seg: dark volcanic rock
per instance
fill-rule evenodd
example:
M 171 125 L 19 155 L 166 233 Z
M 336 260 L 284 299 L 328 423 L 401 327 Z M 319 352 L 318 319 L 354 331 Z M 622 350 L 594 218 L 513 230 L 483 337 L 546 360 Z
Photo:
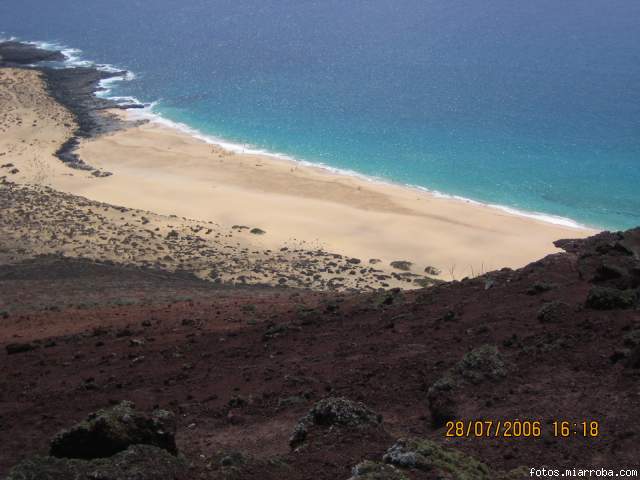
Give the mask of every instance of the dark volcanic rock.
M 9 344 L 5 347 L 7 354 L 11 355 L 14 354 L 27 352 L 35 349 L 37 347 L 30 343 L 13 343 Z
M 51 96 L 70 111 L 75 116 L 78 127 L 73 137 L 64 143 L 56 153 L 57 157 L 71 167 L 84 170 L 95 170 L 87 164 L 75 153 L 80 138 L 88 138 L 119 129 L 122 123 L 116 116 L 103 114 L 105 109 L 121 108 L 117 103 L 111 100 L 97 97 L 95 93 L 100 90 L 99 83 L 105 79 L 124 76 L 127 72 L 107 72 L 90 67 L 70 68 L 50 68 L 46 66 L 37 64 L 44 61 L 64 61 L 65 57 L 61 52 L 40 49 L 33 45 L 17 42 L 2 42 L 0 46 L 0 66 L 13 66 L 36 65 L 33 68 L 41 72 Z
M 464 355 L 461 360 L 454 369 L 454 373 L 474 384 L 478 384 L 484 381 L 494 381 L 499 380 L 505 377 L 507 373 L 506 365 L 500 353 L 496 347 L 492 345 L 484 345 Z
M 98 89 L 100 80 L 122 76 L 127 72 L 106 72 L 91 68 L 75 68 L 59 69 L 41 68 L 50 95 L 74 114 L 78 127 L 73 137 L 63 144 L 56 154 L 62 161 L 75 168 L 87 170 L 93 170 L 93 168 L 85 164 L 75 153 L 80 138 L 89 138 L 118 129 L 122 123 L 115 117 L 102 114 L 104 110 L 117 107 L 116 103 L 110 100 L 98 97 L 94 94 Z
M 12 41 L 0 42 L 0 66 L 25 65 L 29 65 L 44 61 L 64 61 L 65 57 L 61 52 L 42 49 L 34 45 Z
M 312 408 L 307 415 L 298 422 L 290 439 L 290 445 L 293 449 L 303 443 L 307 437 L 309 428 L 316 426 L 338 426 L 349 427 L 372 426 L 379 425 L 382 421 L 382 417 L 361 403 L 338 397 L 331 397 L 319 401 Z
M 544 293 L 553 289 L 557 287 L 557 286 L 551 283 L 545 282 L 536 282 L 525 292 L 529 295 L 538 295 Z
M 563 302 L 557 301 L 546 303 L 540 308 L 538 312 L 537 317 L 541 322 L 546 323 L 553 323 L 562 321 L 571 314 L 571 307 L 567 304 Z
M 391 261 L 390 266 L 396 269 L 404 271 L 409 271 L 413 265 L 412 262 L 400 260 L 398 261 Z
M 12 469 L 5 480 L 64 480 L 79 479 L 112 480 L 174 480 L 185 477 L 187 466 L 183 459 L 175 456 L 160 448 L 148 445 L 135 445 L 109 458 L 102 458 L 89 461 L 85 460 L 50 457 L 34 457 L 23 461 Z
M 133 445 L 143 444 L 156 446 L 173 454 L 177 453 L 175 438 L 176 423 L 174 415 L 168 411 L 156 410 L 149 416 L 135 410 L 133 403 L 125 401 L 114 407 L 93 413 L 84 421 L 67 430 L 60 432 L 53 440 L 51 444 L 50 453 L 53 457 L 90 459 L 108 457 L 124 450 Z
M 484 345 L 464 355 L 464 356 L 453 368 L 448 371 L 429 388 L 427 395 L 428 406 L 432 417 L 432 424 L 437 428 L 443 426 L 446 422 L 456 418 L 458 411 L 457 397 L 467 386 L 478 385 L 487 382 L 496 382 L 507 376 L 507 368 L 502 356 L 496 347 L 492 345 Z
M 587 298 L 586 305 L 587 307 L 598 310 L 610 310 L 631 308 L 636 304 L 638 296 L 637 292 L 633 290 L 620 290 L 613 288 L 595 286 L 590 291 Z

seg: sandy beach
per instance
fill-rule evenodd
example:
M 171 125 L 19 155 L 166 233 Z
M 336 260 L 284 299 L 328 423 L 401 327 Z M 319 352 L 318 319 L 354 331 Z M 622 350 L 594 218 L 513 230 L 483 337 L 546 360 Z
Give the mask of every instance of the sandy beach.
M 89 172 L 69 168 L 53 155 L 75 128 L 73 116 L 47 94 L 39 72 L 19 69 L 1 69 L 0 74 L 1 111 L 0 150 L 12 168 L 3 168 L 1 172 L 14 182 L 44 185 L 96 201 L 228 226 L 249 225 L 267 233 L 251 236 L 252 244 L 269 250 L 291 245 L 321 249 L 364 260 L 379 259 L 382 266 L 398 260 L 412 262 L 411 271 L 422 273 L 427 266 L 442 270 L 441 279 L 457 279 L 504 267 L 519 267 L 557 250 L 552 243 L 556 239 L 586 237 L 595 231 L 562 226 L 455 199 L 442 198 L 418 190 L 341 174 L 265 155 L 234 153 L 159 123 L 148 122 L 82 142 L 77 154 L 88 164 L 113 175 L 99 179 Z

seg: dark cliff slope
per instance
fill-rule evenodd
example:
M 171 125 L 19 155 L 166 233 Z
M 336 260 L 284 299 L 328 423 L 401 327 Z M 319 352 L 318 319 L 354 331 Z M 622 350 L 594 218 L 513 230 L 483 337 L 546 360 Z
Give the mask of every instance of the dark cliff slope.
M 46 454 L 51 437 L 91 412 L 122 400 L 131 400 L 145 410 L 157 405 L 177 412 L 177 446 L 192 462 L 191 478 L 349 479 L 352 467 L 366 458 L 377 462 L 398 437 L 426 438 L 483 461 L 492 471 L 502 472 L 521 466 L 636 466 L 640 423 L 640 312 L 637 305 L 640 282 L 640 228 L 623 233 L 604 233 L 586 240 L 558 242 L 567 252 L 551 255 L 518 271 L 502 270 L 479 277 L 414 292 L 390 292 L 361 295 L 333 295 L 282 289 L 218 289 L 189 277 L 62 259 L 43 258 L 0 270 L 0 431 L 0 476 L 15 463 L 36 453 Z M 320 398 L 342 397 L 361 402 L 384 419 L 366 428 L 315 426 L 293 452 L 288 441 L 298 421 Z M 542 421 L 542 438 L 478 438 L 446 439 L 437 422 L 448 415 L 464 419 L 529 419 Z M 551 422 L 557 420 L 601 422 L 598 438 L 554 438 Z M 412 469 L 402 473 L 408 478 L 442 478 L 438 472 Z M 224 452 L 243 452 L 221 462 Z

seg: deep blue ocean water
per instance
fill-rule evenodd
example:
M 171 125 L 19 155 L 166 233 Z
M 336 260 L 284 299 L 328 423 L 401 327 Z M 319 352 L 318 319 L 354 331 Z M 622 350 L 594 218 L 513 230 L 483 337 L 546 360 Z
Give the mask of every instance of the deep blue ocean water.
M 81 49 L 83 58 L 132 70 L 137 79 L 115 85 L 112 95 L 130 95 L 146 102 L 159 101 L 154 111 L 208 134 L 302 159 L 495 204 L 570 218 L 583 224 L 609 228 L 623 228 L 640 225 L 640 3 L 636 0 L 485 0 L 112 0 L 105 2 L 82 0 L 1 0 L 0 5 L 0 36 L 52 42 Z

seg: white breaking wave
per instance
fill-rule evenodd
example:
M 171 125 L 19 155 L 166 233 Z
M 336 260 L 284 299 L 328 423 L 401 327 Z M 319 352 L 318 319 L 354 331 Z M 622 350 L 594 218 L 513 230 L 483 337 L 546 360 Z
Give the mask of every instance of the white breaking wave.
M 569 218 L 537 212 L 530 212 L 503 205 L 487 203 L 456 195 L 452 195 L 433 190 L 420 186 L 408 184 L 399 185 L 386 179 L 370 176 L 351 170 L 332 167 L 322 163 L 312 162 L 297 159 L 289 155 L 267 151 L 250 145 L 233 143 L 214 136 L 205 134 L 189 125 L 171 120 L 154 111 L 159 102 L 154 102 L 143 109 L 131 109 L 127 111 L 129 117 L 133 120 L 145 120 L 180 131 L 209 144 L 216 145 L 233 152 L 239 153 L 265 155 L 282 160 L 286 160 L 301 165 L 324 169 L 332 173 L 356 177 L 366 181 L 390 185 L 396 185 L 417 190 L 441 198 L 459 201 L 466 203 L 500 210 L 512 215 L 530 218 L 543 222 L 576 229 L 587 229 L 588 227 Z
M 82 58 L 82 50 L 75 48 L 71 48 L 55 42 L 37 41 L 24 42 L 45 50 L 60 51 L 66 59 L 62 62 L 50 62 L 53 68 L 73 68 L 77 67 L 94 68 L 98 70 L 110 73 L 123 73 L 121 75 L 101 80 L 98 85 L 99 89 L 96 95 L 102 98 L 109 98 L 119 104 L 141 103 L 133 97 L 112 97 L 110 96 L 116 83 L 124 81 L 133 81 L 136 77 L 134 73 L 110 64 L 99 64 L 89 60 Z M 15 36 L 11 40 L 18 40 Z

